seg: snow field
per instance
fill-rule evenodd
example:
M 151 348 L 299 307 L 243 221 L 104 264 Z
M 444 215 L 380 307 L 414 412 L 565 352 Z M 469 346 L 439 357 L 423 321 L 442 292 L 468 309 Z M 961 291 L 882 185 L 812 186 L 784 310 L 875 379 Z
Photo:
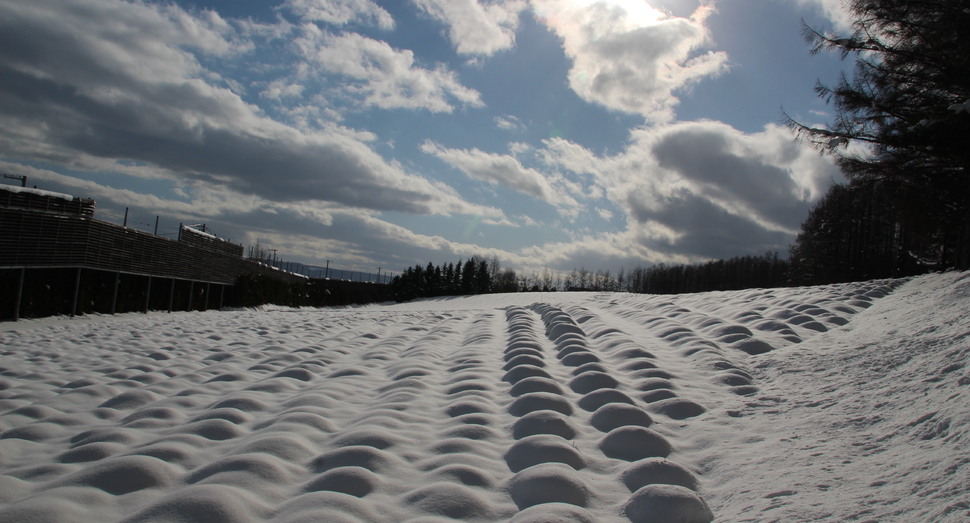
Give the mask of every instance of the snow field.
M 0 521 L 412 522 L 509 521 L 518 523 L 771 521 L 960 520 L 969 515 L 967 469 L 967 347 L 970 276 L 949 273 L 912 280 L 670 296 L 588 293 L 489 295 L 347 309 L 275 309 L 114 317 L 15 323 L 0 333 Z

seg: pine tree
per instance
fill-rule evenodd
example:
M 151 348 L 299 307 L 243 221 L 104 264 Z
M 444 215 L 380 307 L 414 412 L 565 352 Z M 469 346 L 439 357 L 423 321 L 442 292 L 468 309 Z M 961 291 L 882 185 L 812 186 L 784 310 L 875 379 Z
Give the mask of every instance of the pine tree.
M 790 275 L 794 284 L 819 284 L 903 276 L 919 272 L 919 262 L 910 253 L 920 250 L 907 241 L 898 216 L 887 200 L 888 196 L 880 191 L 881 186 L 853 185 L 833 185 L 825 196 L 814 205 L 790 251 L 791 269 Z
M 465 295 L 473 294 L 475 292 L 476 278 L 476 265 L 473 259 L 468 259 L 464 265 L 461 274 L 461 293 Z
M 850 0 L 845 4 L 852 14 L 854 32 L 850 35 L 827 34 L 805 26 L 805 33 L 814 53 L 830 49 L 855 58 L 853 78 L 842 77 L 833 88 L 819 83 L 815 91 L 836 108 L 836 120 L 826 128 L 812 128 L 788 118 L 790 128 L 820 149 L 833 155 L 847 177 L 859 186 L 880 184 L 878 191 L 888 197 L 907 233 L 933 240 L 925 243 L 923 256 L 933 256 L 940 267 L 970 268 L 970 179 L 967 174 L 970 156 L 970 3 L 966 0 Z
M 478 260 L 475 284 L 475 292 L 478 294 L 485 294 L 491 292 L 491 283 L 492 281 L 491 272 L 488 260 L 482 258 Z

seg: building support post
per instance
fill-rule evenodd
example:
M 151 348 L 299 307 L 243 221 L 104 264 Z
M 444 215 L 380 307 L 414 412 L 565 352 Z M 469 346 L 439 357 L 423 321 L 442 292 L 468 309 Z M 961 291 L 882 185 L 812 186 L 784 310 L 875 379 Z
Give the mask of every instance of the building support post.
M 111 314 L 116 314 L 116 308 L 118 293 L 120 282 L 120 272 L 116 272 L 115 276 L 113 288 L 113 296 L 111 308 Z
M 23 286 L 25 278 L 25 267 L 21 267 L 19 271 L 18 286 L 17 285 L 16 297 L 14 307 L 14 321 L 19 321 Z
M 176 279 L 173 277 L 171 280 L 170 292 L 170 296 L 168 308 L 168 312 L 171 313 L 173 309 L 174 293 Z
M 219 305 L 219 309 L 220 311 L 223 307 L 224 297 L 224 293 L 226 286 L 227 285 L 224 284 L 220 285 L 220 294 Z
M 81 275 L 81 267 L 78 267 L 77 270 L 73 295 L 71 312 L 70 316 L 75 318 L 77 310 L 77 302 L 79 295 L 79 290 Z
M 189 294 L 187 307 L 186 311 L 191 311 L 193 310 L 192 306 L 193 304 L 194 292 L 194 280 L 190 280 L 190 290 Z
M 209 298 L 209 296 L 211 288 L 211 283 L 207 282 L 205 293 L 204 309 L 202 310 L 208 310 Z
M 149 305 L 151 293 L 151 287 L 153 278 L 149 274 L 146 289 L 146 294 L 144 308 L 144 312 L 146 315 L 149 311 Z

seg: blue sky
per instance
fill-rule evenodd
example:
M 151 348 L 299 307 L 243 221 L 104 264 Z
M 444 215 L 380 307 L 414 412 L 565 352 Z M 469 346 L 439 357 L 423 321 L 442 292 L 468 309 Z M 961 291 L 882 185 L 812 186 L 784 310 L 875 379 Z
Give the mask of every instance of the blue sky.
M 96 199 L 99 218 L 120 223 L 127 206 L 132 226 L 151 231 L 158 215 L 162 234 L 174 233 L 179 223 L 205 223 L 222 238 L 276 250 L 284 259 L 372 272 L 485 256 L 522 271 L 628 268 L 656 263 L 687 263 L 777 250 L 785 254 L 809 208 L 839 174 L 829 159 L 794 139 L 780 123 L 782 109 L 805 123 L 825 123 L 831 110 L 811 90 L 818 79 L 832 83 L 849 65 L 828 54 L 811 57 L 800 33 L 800 20 L 827 31 L 847 29 L 839 0 L 696 1 L 580 0 L 284 0 L 278 3 L 251 0 L 160 3 L 111 0 L 11 0 L 0 6 L 0 171 L 28 176 L 30 186 Z

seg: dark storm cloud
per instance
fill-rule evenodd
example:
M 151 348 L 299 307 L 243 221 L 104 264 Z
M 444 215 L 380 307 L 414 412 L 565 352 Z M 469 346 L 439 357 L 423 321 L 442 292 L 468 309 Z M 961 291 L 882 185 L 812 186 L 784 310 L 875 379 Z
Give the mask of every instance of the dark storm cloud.
M 768 163 L 757 155 L 740 155 L 734 151 L 727 135 L 699 128 L 689 128 L 665 136 L 653 145 L 652 152 L 660 166 L 675 172 L 688 179 L 699 183 L 705 196 L 728 201 L 740 201 L 762 218 L 786 228 L 796 229 L 807 213 L 810 203 L 797 197 L 799 189 L 789 173 L 781 167 Z
M 677 232 L 679 237 L 647 240 L 643 246 L 657 251 L 673 253 L 695 258 L 716 259 L 739 255 L 739 247 L 751 254 L 759 254 L 771 250 L 783 249 L 790 240 L 790 234 L 777 231 L 772 231 L 753 221 L 730 213 L 706 199 L 682 189 L 663 199 L 658 206 L 648 206 L 632 192 L 628 199 L 629 210 L 636 221 L 649 227 L 650 222 L 661 224 Z
M 176 7 L 99 0 L 55 1 L 63 10 L 15 2 L 0 6 L 0 113 L 6 122 L 0 134 L 0 154 L 15 158 L 68 162 L 87 155 L 99 158 L 149 162 L 185 180 L 201 181 L 278 202 L 325 201 L 374 210 L 424 214 L 482 212 L 496 217 L 500 212 L 470 205 L 449 189 L 405 172 L 382 158 L 357 137 L 337 128 L 322 130 L 298 129 L 269 119 L 227 88 L 218 86 L 218 76 L 204 69 L 187 49 L 211 57 L 245 52 L 248 43 L 235 40 L 229 25 L 210 12 L 192 15 Z

